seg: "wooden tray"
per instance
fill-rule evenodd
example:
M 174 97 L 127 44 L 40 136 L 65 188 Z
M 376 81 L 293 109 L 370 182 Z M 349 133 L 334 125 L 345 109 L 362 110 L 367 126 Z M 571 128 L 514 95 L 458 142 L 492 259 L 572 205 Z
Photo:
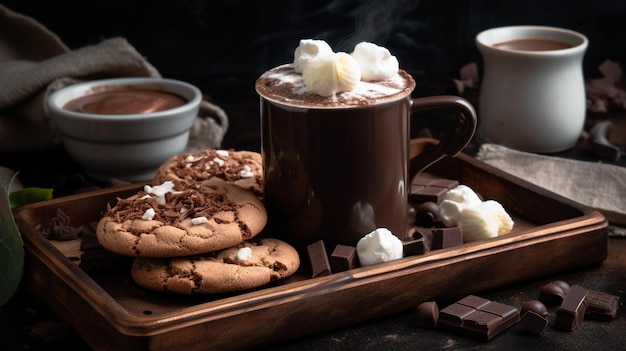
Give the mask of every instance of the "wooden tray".
M 499 171 L 462 153 L 456 158 L 442 160 L 427 171 L 443 177 L 455 179 L 470 186 L 484 197 L 499 200 L 514 218 L 516 224 L 512 233 L 500 237 L 386 263 L 312 279 L 308 278 L 307 258 L 303 258 L 302 270 L 291 279 L 260 289 L 238 294 L 214 296 L 181 296 L 148 292 L 134 285 L 128 274 L 91 277 L 68 257 L 76 256 L 76 243 L 54 243 L 44 238 L 35 228 L 39 224 L 47 223 L 59 208 L 74 219 L 79 219 L 85 224 L 98 219 L 108 203 L 137 192 L 138 184 L 60 198 L 15 209 L 14 214 L 24 239 L 27 255 L 24 284 L 39 299 L 70 325 L 95 349 L 136 350 L 220 350 L 259 347 L 413 309 L 423 301 L 451 299 L 522 281 L 602 262 L 607 257 L 608 223 L 603 215 Z

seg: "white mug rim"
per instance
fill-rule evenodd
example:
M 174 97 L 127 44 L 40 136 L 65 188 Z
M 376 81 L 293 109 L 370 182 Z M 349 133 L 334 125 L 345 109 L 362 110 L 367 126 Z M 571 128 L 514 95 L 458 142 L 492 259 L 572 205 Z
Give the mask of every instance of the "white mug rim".
M 539 56 L 537 55 L 563 55 L 582 51 L 586 50 L 588 43 L 588 38 L 584 35 L 573 30 L 558 27 L 531 25 L 516 25 L 491 28 L 483 31 L 476 35 L 476 43 L 480 48 L 501 52 L 505 52 L 515 54 Z M 539 50 L 535 51 L 496 47 L 495 44 L 524 38 L 529 39 L 549 39 L 564 42 L 572 46 L 568 48 L 549 50 Z

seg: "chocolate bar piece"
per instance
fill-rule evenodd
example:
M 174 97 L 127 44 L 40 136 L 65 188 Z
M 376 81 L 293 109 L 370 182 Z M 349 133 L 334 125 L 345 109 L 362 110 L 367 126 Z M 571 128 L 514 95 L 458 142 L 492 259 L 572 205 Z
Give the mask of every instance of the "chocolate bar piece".
M 323 240 L 319 240 L 307 246 L 307 251 L 309 259 L 311 270 L 311 276 L 314 278 L 320 276 L 326 276 L 331 274 L 331 269 L 325 246 Z
M 520 320 L 520 325 L 526 330 L 538 335 L 542 335 L 544 332 L 549 322 L 547 318 L 534 311 L 528 311 L 524 313 Z
M 616 317 L 620 297 L 614 295 L 592 290 L 588 290 L 588 294 L 586 298 L 588 305 L 583 318 L 603 321 L 609 321 Z
M 421 255 L 427 252 L 425 245 L 424 238 L 420 236 L 420 238 L 404 241 L 402 241 L 403 247 L 403 257 L 405 257 L 417 255 Z
M 443 197 L 447 191 L 459 185 L 459 181 L 443 178 L 439 178 L 418 173 L 411 181 L 409 192 L 409 201 L 418 203 L 431 202 L 438 204 L 441 202 Z
M 491 339 L 507 328 L 518 322 L 520 318 L 519 310 L 514 307 L 472 295 L 468 296 L 445 308 L 440 311 L 439 316 L 438 325 L 444 328 L 460 332 L 486 341 Z
M 459 227 L 451 227 L 447 228 L 437 228 L 432 231 L 433 236 L 431 249 L 433 250 L 447 248 L 457 246 L 463 244 L 463 238 L 462 233 Z
M 555 328 L 567 331 L 574 331 L 582 323 L 588 303 L 587 297 L 588 291 L 584 288 L 578 285 L 573 285 L 568 291 L 561 305 L 557 310 L 554 324 Z
M 330 257 L 330 265 L 332 273 L 336 273 L 344 271 L 349 270 L 358 266 L 358 257 L 356 252 L 356 248 L 352 246 L 342 245 L 338 244 L 333 250 Z

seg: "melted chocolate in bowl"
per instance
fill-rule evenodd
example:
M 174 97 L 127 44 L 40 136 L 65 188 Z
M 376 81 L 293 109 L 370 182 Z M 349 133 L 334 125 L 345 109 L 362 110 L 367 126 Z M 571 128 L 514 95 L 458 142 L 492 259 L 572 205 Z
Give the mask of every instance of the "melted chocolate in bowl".
M 376 84 L 369 83 L 355 92 L 338 94 L 334 97 L 326 98 L 307 92 L 299 75 L 288 65 L 279 67 L 264 74 L 257 80 L 256 88 L 261 97 L 262 150 L 265 180 L 264 199 L 268 213 L 268 231 L 301 249 L 321 238 L 331 250 L 335 244 L 355 245 L 360 238 L 377 228 L 386 227 L 403 240 L 406 236 L 408 207 L 407 200 L 407 163 L 410 111 L 410 94 L 416 83 L 405 71 L 394 79 Z
M 77 112 L 96 114 L 109 115 L 143 114 L 166 110 L 181 106 L 187 103 L 187 100 L 180 96 L 172 93 L 157 90 L 139 89 L 117 89 L 91 93 L 68 101 L 62 108 Z

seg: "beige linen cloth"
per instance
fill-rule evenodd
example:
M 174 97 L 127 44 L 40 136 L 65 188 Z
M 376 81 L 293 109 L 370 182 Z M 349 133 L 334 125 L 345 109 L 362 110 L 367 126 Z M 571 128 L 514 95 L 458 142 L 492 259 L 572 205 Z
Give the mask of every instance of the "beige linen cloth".
M 626 227 L 626 168 L 608 164 L 580 161 L 518 151 L 503 146 L 492 144 L 483 144 L 476 155 L 477 159 L 506 172 L 565 197 L 602 212 L 612 224 L 610 231 L 610 235 L 625 236 L 626 232 L 623 227 Z
M 60 38 L 35 20 L 0 5 L 0 154 L 36 150 L 51 146 L 61 141 L 58 133 L 48 115 L 44 103 L 47 96 L 57 89 L 80 81 L 121 77 L 161 77 L 160 73 L 123 38 L 112 38 L 99 43 L 72 51 L 62 42 Z M 219 147 L 228 128 L 228 118 L 225 112 L 219 107 L 206 101 L 202 101 L 199 114 L 191 130 L 187 151 L 192 152 L 204 149 Z

